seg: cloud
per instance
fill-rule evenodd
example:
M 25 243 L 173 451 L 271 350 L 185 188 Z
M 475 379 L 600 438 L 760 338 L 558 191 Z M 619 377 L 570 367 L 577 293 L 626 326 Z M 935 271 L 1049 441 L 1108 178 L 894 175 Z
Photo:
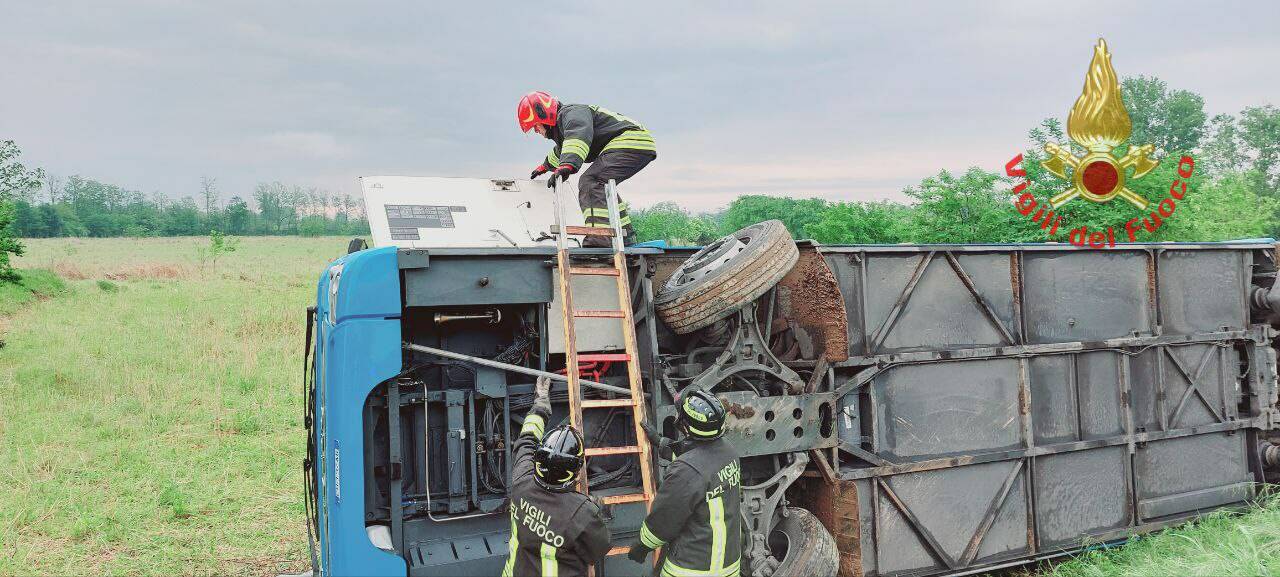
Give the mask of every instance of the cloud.
M 334 135 L 323 132 L 299 131 L 285 131 L 272 133 L 256 139 L 256 145 L 260 148 L 256 151 L 275 158 L 293 158 L 326 160 L 339 159 L 350 155 L 350 148 L 339 142 Z
M 743 193 L 767 193 L 849 200 L 902 199 L 901 190 L 942 169 L 961 172 L 973 165 L 995 170 L 1026 143 L 1026 132 L 1044 117 L 1064 115 L 1076 97 L 1096 37 L 1108 38 L 1121 76 L 1157 75 L 1173 87 L 1201 93 L 1209 110 L 1232 112 L 1280 95 L 1280 75 L 1260 73 L 1280 60 L 1279 3 L 1206 8 L 1202 2 L 1173 0 L 1154 10 L 1145 6 L 1079 0 L 1069 9 L 1007 1 L 919 6 L 889 3 L 812 2 L 785 6 L 754 0 L 731 3 L 564 3 L 536 12 L 485 3 L 433 3 L 405 0 L 369 4 L 322 0 L 301 4 L 245 1 L 203 2 L 45 0 L 8 3 L 0 23 L 0 52 L 8 56 L 0 73 L 0 137 L 17 139 L 29 161 L 54 173 L 101 178 L 129 188 L 181 196 L 193 193 L 202 174 L 215 175 L 225 191 L 251 191 L 257 181 L 301 182 L 357 195 L 355 175 L 385 173 L 487 177 L 525 175 L 546 153 L 546 142 L 520 134 L 512 117 L 518 95 L 538 87 L 576 101 L 602 105 L 645 122 L 659 141 L 659 160 L 621 190 L 638 206 L 671 199 L 698 210 L 712 209 Z M 599 34 L 601 22 L 621 27 L 617 34 Z

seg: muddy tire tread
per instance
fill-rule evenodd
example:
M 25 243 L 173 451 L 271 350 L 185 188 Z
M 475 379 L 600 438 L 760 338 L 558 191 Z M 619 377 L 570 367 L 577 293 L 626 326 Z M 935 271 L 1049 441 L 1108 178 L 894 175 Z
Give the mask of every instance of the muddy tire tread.
M 677 334 L 684 334 L 700 329 L 726 317 L 766 292 L 782 278 L 798 261 L 799 251 L 785 226 L 780 221 L 766 221 L 756 244 L 747 249 L 757 254 L 753 257 L 749 253 L 741 263 L 733 263 L 733 270 L 699 280 L 700 284 L 689 288 L 675 296 L 669 291 L 655 297 L 655 308 L 664 322 Z
M 836 577 L 839 571 L 839 552 L 834 538 L 811 512 L 804 509 L 788 507 L 786 518 L 779 522 L 777 529 L 787 534 L 791 541 L 791 548 L 800 547 L 800 552 L 789 550 L 786 558 L 774 573 L 774 577 Z

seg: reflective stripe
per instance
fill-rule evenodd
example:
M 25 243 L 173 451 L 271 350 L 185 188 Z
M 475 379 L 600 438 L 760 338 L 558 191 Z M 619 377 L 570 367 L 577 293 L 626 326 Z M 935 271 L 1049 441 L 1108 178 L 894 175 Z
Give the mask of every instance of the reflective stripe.
M 717 572 L 724 568 L 727 529 L 725 524 L 723 500 L 721 496 L 715 496 L 707 502 L 710 516 L 710 526 L 712 530 L 712 544 L 710 566 L 711 572 Z
M 553 167 L 557 166 L 559 162 L 559 155 L 557 155 L 554 147 L 551 152 L 548 153 L 546 162 Z
M 720 431 L 703 431 L 696 429 L 692 427 L 687 427 L 690 432 L 696 435 L 703 436 L 712 436 L 716 435 Z
M 609 214 L 607 208 L 587 208 L 583 209 L 582 213 L 584 217 L 601 217 L 608 218 Z
M 651 134 L 646 130 L 635 130 L 627 131 L 613 138 L 602 150 L 602 152 L 614 149 L 632 149 L 656 151 L 656 144 Z
M 511 512 L 511 532 L 509 540 L 509 553 L 507 561 L 502 572 L 502 577 L 511 577 L 512 575 L 518 548 L 518 537 L 516 517 L 514 509 Z
M 664 545 L 665 541 L 662 540 L 655 535 L 648 529 L 647 524 L 642 524 L 640 535 L 641 542 L 647 547 L 651 549 L 656 549 Z
M 706 570 L 697 570 L 684 568 L 677 565 L 668 559 L 663 565 L 661 573 L 662 577 L 739 577 L 740 560 L 736 561 L 730 565 L 716 571 Z
M 631 224 L 631 218 L 628 216 L 624 216 L 620 219 L 619 224 L 620 226 L 625 227 Z
M 585 160 L 590 152 L 590 147 L 585 141 L 578 139 L 567 139 L 561 144 L 562 155 L 567 154 L 575 154 Z
M 542 577 L 558 577 L 558 562 L 556 558 L 557 551 L 555 547 L 545 542 L 541 544 L 541 563 Z
M 603 148 L 601 152 L 607 152 L 613 150 L 639 150 L 656 152 L 656 145 L 652 144 L 635 144 L 611 143 Z
M 643 131 L 644 129 L 642 125 L 634 120 L 624 115 L 619 114 L 600 106 L 592 106 L 591 108 L 596 111 L 610 116 L 617 120 L 635 125 L 638 129 Z
M 540 440 L 543 438 L 545 424 L 544 420 L 540 415 L 534 414 L 530 414 L 526 416 L 523 426 L 519 434 L 532 433 Z

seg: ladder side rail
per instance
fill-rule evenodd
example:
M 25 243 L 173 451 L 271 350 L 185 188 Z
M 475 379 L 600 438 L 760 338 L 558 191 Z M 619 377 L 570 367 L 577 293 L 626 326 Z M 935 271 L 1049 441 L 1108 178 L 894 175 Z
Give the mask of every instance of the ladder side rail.
M 580 402 L 580 392 L 575 325 L 573 311 L 570 271 L 570 262 L 563 224 L 564 221 L 559 179 L 553 174 L 552 194 L 557 228 L 561 231 L 557 236 L 557 274 L 561 297 L 561 316 L 564 329 L 566 378 L 568 387 L 570 422 L 579 431 L 584 431 Z M 589 487 L 585 474 L 579 477 L 579 488 L 585 495 Z
M 622 328 L 624 339 L 624 347 L 629 358 L 626 363 L 632 402 L 632 416 L 636 445 L 641 450 L 637 457 L 640 462 L 641 472 L 641 487 L 645 497 L 646 511 L 651 507 L 654 489 L 652 474 L 651 447 L 641 425 L 645 419 L 645 407 L 633 313 L 628 269 L 623 244 L 623 237 L 615 181 L 611 179 L 606 185 L 606 196 L 610 222 L 615 231 L 614 242 L 614 265 L 618 272 L 616 279 L 619 308 L 623 313 Z

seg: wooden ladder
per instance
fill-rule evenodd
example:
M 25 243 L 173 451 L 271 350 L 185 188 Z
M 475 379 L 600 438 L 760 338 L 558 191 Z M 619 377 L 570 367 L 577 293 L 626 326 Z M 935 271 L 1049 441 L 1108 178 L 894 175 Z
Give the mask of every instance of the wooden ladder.
M 645 416 L 645 404 L 640 375 L 629 281 L 615 183 L 612 179 L 605 185 L 610 227 L 565 226 L 559 184 L 553 188 L 556 224 L 558 278 L 564 327 L 566 372 L 569 396 L 571 424 L 579 431 L 584 431 L 583 411 L 589 409 L 630 408 L 636 444 L 632 446 L 585 447 L 586 458 L 615 455 L 635 454 L 640 462 L 641 478 L 641 492 L 606 496 L 600 500 L 605 504 L 644 502 L 647 510 L 651 504 L 654 493 L 649 442 L 642 428 Z M 631 397 L 623 399 L 582 399 L 578 368 L 580 362 L 625 362 Z M 621 320 L 625 353 L 578 353 L 576 340 L 575 321 L 581 318 L 611 318 Z M 617 310 L 581 310 L 574 308 L 571 285 L 572 276 L 609 276 L 615 279 L 619 306 Z M 573 266 L 575 255 L 571 254 L 565 238 L 569 235 L 599 236 L 612 238 L 612 267 Z M 579 488 L 584 494 L 588 494 L 588 480 L 585 474 L 579 478 Z M 608 555 L 626 554 L 628 547 L 613 547 Z

